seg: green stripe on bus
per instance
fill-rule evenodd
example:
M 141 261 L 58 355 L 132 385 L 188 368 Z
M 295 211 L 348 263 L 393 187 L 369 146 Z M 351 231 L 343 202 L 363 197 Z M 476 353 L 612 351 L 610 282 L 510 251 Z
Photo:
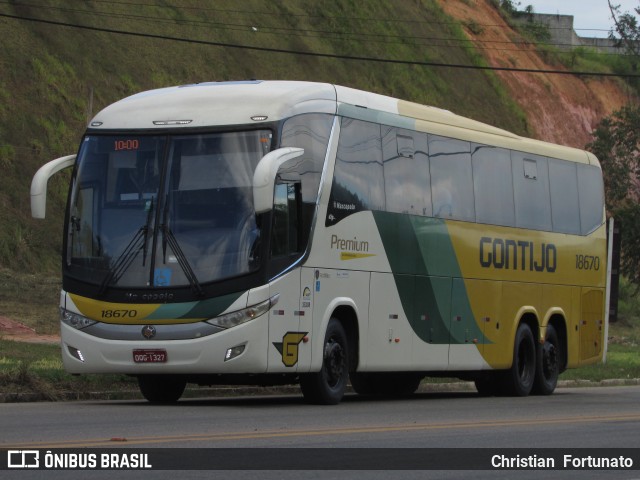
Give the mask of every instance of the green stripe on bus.
M 437 344 L 465 344 L 475 340 L 479 343 L 490 343 L 484 336 L 474 317 L 453 246 L 444 220 L 435 218 L 401 215 L 394 213 L 375 211 L 373 214 L 388 258 L 404 311 L 414 332 L 425 342 Z
M 238 292 L 200 301 L 161 305 L 157 310 L 146 318 L 150 320 L 157 319 L 175 318 L 178 319 L 205 319 L 214 317 L 219 315 L 232 305 L 244 292 Z

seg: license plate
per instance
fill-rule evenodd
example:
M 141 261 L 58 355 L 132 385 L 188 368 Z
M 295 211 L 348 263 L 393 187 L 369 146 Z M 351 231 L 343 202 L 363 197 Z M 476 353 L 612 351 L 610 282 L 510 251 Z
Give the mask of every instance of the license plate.
M 166 350 L 162 349 L 138 349 L 133 351 L 133 361 L 136 363 L 163 363 L 167 362 L 167 354 Z

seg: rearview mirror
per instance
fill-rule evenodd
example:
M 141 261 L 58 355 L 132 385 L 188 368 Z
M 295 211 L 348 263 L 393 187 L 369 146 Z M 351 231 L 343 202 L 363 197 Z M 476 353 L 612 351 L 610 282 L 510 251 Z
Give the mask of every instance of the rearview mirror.
M 32 218 L 45 219 L 46 207 L 46 199 L 47 185 L 49 178 L 62 169 L 72 166 L 76 160 L 76 155 L 70 155 L 50 161 L 44 165 L 37 171 L 32 180 L 30 192 Z
M 273 151 L 264 156 L 259 162 L 254 173 L 253 180 L 253 194 L 255 213 L 264 213 L 273 209 L 273 198 L 275 181 L 277 172 L 280 166 L 289 160 L 303 155 L 305 149 L 290 147 L 285 147 Z

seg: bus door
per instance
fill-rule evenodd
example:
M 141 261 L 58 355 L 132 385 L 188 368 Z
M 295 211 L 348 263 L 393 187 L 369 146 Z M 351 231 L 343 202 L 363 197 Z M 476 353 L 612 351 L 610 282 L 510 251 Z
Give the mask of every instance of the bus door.
M 299 346 L 306 332 L 300 332 L 300 269 L 296 269 L 271 282 L 269 291 L 270 297 L 278 294 L 278 301 L 271 309 L 269 313 L 269 343 L 268 372 L 296 373 L 298 367 L 299 353 Z
M 275 186 L 270 245 L 270 266 L 276 276 L 280 270 L 285 272 L 270 283 L 270 297 L 278 295 L 278 302 L 271 308 L 269 319 L 269 343 L 268 372 L 273 373 L 295 373 L 299 365 L 299 346 L 308 332 L 300 330 L 300 318 L 308 313 L 301 311 L 301 268 L 290 268 L 296 262 L 302 248 L 300 232 L 301 196 L 300 182 L 289 182 L 278 180 Z

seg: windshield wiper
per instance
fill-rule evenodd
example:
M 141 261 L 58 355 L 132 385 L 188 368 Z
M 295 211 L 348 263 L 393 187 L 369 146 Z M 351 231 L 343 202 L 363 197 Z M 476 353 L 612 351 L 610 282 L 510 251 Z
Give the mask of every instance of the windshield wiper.
M 163 212 L 163 222 L 160 226 L 160 230 L 162 234 L 163 262 L 166 263 L 166 256 L 167 244 L 170 246 L 179 264 L 193 291 L 200 296 L 204 295 L 204 292 L 186 256 L 182 250 L 175 236 L 167 224 L 168 208 L 168 201 Z
M 98 292 L 98 296 L 103 294 L 110 283 L 117 283 L 138 255 L 141 250 L 143 251 L 143 267 L 146 262 L 148 240 L 151 220 L 154 207 L 154 199 L 152 197 L 145 207 L 147 210 L 147 216 L 146 223 L 136 233 L 122 253 L 118 256 L 108 274 L 104 279 Z
M 168 243 L 176 257 L 177 261 L 184 273 L 192 288 L 197 295 L 202 296 L 204 292 L 193 270 L 173 233 L 167 225 L 162 225 L 160 228 L 163 235 L 163 256 L 166 257 L 166 244 Z

